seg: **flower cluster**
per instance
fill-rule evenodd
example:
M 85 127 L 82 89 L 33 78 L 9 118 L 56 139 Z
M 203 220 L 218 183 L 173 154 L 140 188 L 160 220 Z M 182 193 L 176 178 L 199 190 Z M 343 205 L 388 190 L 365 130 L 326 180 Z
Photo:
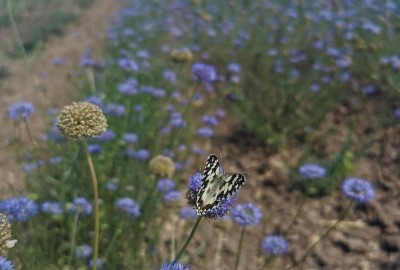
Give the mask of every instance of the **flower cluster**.
M 158 175 L 162 177 L 171 177 L 173 174 L 175 170 L 175 166 L 173 160 L 169 157 L 161 155 L 156 156 L 150 160 L 149 165 L 150 171 L 156 175 Z
M 289 246 L 287 241 L 284 237 L 277 235 L 270 235 L 265 238 L 262 242 L 262 248 L 267 252 L 272 254 L 273 255 L 278 255 L 283 254 L 287 252 Z
M 375 194 L 375 190 L 371 183 L 365 180 L 358 178 L 349 178 L 344 180 L 341 186 L 342 191 L 345 196 L 359 203 L 365 203 L 370 201 L 374 198 Z
M 11 221 L 16 220 L 21 221 L 25 221 L 32 217 L 36 215 L 38 211 L 38 207 L 36 203 L 33 201 L 24 196 L 19 196 L 21 197 L 14 197 L 0 202 L 0 212 L 1 212 L 7 215 L 9 220 Z
M 57 126 L 63 135 L 70 138 L 77 139 L 83 139 L 95 137 L 101 134 L 106 131 L 107 127 L 107 121 L 102 111 L 98 106 L 91 103 L 85 102 L 81 102 L 66 106 L 65 106 L 61 113 L 58 117 Z
M 130 216 L 135 217 L 135 218 L 139 216 L 140 216 L 141 213 L 139 204 L 134 201 L 133 199 L 127 197 L 123 197 L 125 198 L 118 199 L 116 203 L 116 206 L 122 210 Z
M 247 226 L 258 225 L 261 220 L 263 216 L 262 213 L 258 207 L 252 203 L 247 203 L 245 204 L 239 204 L 234 207 L 231 214 L 232 214 L 233 220 L 237 223 L 242 226 Z
M 11 105 L 7 110 L 8 116 L 11 120 L 23 120 L 29 118 L 35 111 L 35 110 L 32 104 L 28 102 L 22 101 L 21 102 L 17 102 Z
M 320 179 L 325 177 L 326 173 L 326 169 L 323 167 L 319 165 L 314 163 L 309 163 L 311 164 L 306 164 L 300 167 L 299 171 L 301 175 L 305 178 L 310 179 Z

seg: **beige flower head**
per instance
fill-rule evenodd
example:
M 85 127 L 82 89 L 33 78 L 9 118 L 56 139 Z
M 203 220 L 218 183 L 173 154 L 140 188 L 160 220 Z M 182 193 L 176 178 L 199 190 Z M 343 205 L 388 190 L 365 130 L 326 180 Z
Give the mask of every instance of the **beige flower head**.
M 107 120 L 104 115 L 101 109 L 96 105 L 87 102 L 83 102 L 75 103 L 75 102 L 71 105 L 65 106 L 58 117 L 57 126 L 62 134 L 69 138 L 76 139 L 83 139 L 95 137 L 101 134 L 106 131 L 107 127 Z
M 170 158 L 166 156 L 160 155 L 156 156 L 150 160 L 149 164 L 150 170 L 153 174 L 158 175 L 162 177 L 171 177 L 175 170 L 175 166 L 173 160 Z
M 170 55 L 172 60 L 172 61 L 177 62 L 190 62 L 193 58 L 192 52 L 187 48 L 183 48 L 181 49 L 173 50 Z
M 4 257 L 8 256 L 7 255 L 8 246 L 7 242 L 10 241 L 11 235 L 11 226 L 6 215 L 0 213 L 0 255 Z

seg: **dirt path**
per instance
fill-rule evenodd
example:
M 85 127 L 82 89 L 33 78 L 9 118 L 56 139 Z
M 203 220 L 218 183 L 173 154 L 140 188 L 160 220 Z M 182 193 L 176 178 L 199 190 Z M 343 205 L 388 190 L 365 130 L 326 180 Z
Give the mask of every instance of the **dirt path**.
M 32 102 L 38 110 L 30 120 L 34 135 L 38 136 L 44 131 L 45 121 L 39 111 L 39 107 L 44 107 L 44 111 L 53 106 L 61 106 L 66 98 L 70 99 L 76 93 L 73 82 L 69 78 L 75 67 L 79 65 L 80 59 L 84 52 L 90 48 L 99 49 L 110 25 L 110 17 L 116 13 L 120 6 L 120 1 L 102 0 L 96 0 L 90 8 L 84 12 L 79 19 L 66 27 L 63 36 L 51 37 L 35 60 L 33 67 L 33 76 L 29 75 L 23 60 L 14 60 L 6 59 L 4 65 L 8 69 L 9 75 L 1 87 L 1 94 L 2 116 L 0 120 L 1 127 L 0 132 L 1 141 L 0 164 L 0 199 L 9 193 L 9 185 L 15 190 L 21 189 L 22 175 L 20 168 L 16 161 L 12 143 L 16 133 L 25 133 L 25 129 L 19 126 L 15 126 L 7 117 L 6 112 L 8 106 L 14 102 L 23 100 Z M 10 38 L 10 31 L 5 31 L 0 39 Z M 63 59 L 63 63 L 58 65 L 52 63 L 55 58 Z M 28 139 L 26 134 L 22 134 L 24 139 Z M 44 102 L 46 106 L 42 106 Z

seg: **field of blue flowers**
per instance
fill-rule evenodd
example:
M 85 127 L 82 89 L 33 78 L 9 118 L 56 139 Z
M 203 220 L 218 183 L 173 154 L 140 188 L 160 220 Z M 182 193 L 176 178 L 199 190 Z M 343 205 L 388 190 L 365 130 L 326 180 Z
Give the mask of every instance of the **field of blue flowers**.
M 400 4 L 390 0 L 283 1 L 135 0 L 123 0 L 102 45 L 102 54 L 84 52 L 72 78 L 80 98 L 66 101 L 62 106 L 50 104 L 43 93 L 38 94 L 41 103 L 25 99 L 17 100 L 5 109 L 5 123 L 16 130 L 6 150 L 13 153 L 24 176 L 24 191 L 11 186 L 0 193 L 0 269 L 161 269 L 165 270 L 194 269 L 400 269 L 399 153 L 400 139 Z M 45 122 L 47 128 L 36 135 L 35 118 Z M 53 66 L 62 66 L 67 59 L 53 58 Z M 16 23 L 9 23 L 17 36 Z

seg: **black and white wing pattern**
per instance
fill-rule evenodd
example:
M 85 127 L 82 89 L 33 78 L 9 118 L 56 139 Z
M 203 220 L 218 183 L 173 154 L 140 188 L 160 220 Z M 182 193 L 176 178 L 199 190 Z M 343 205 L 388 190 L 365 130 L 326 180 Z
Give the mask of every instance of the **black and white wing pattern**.
M 230 174 L 225 174 L 223 170 L 220 166 L 220 163 L 217 156 L 212 154 L 207 159 L 205 168 L 203 173 L 202 178 L 201 186 L 197 195 L 196 204 L 196 210 L 199 215 L 203 215 L 208 213 L 211 210 L 219 205 L 223 201 L 231 196 L 244 184 L 246 180 L 244 175 L 238 173 Z

